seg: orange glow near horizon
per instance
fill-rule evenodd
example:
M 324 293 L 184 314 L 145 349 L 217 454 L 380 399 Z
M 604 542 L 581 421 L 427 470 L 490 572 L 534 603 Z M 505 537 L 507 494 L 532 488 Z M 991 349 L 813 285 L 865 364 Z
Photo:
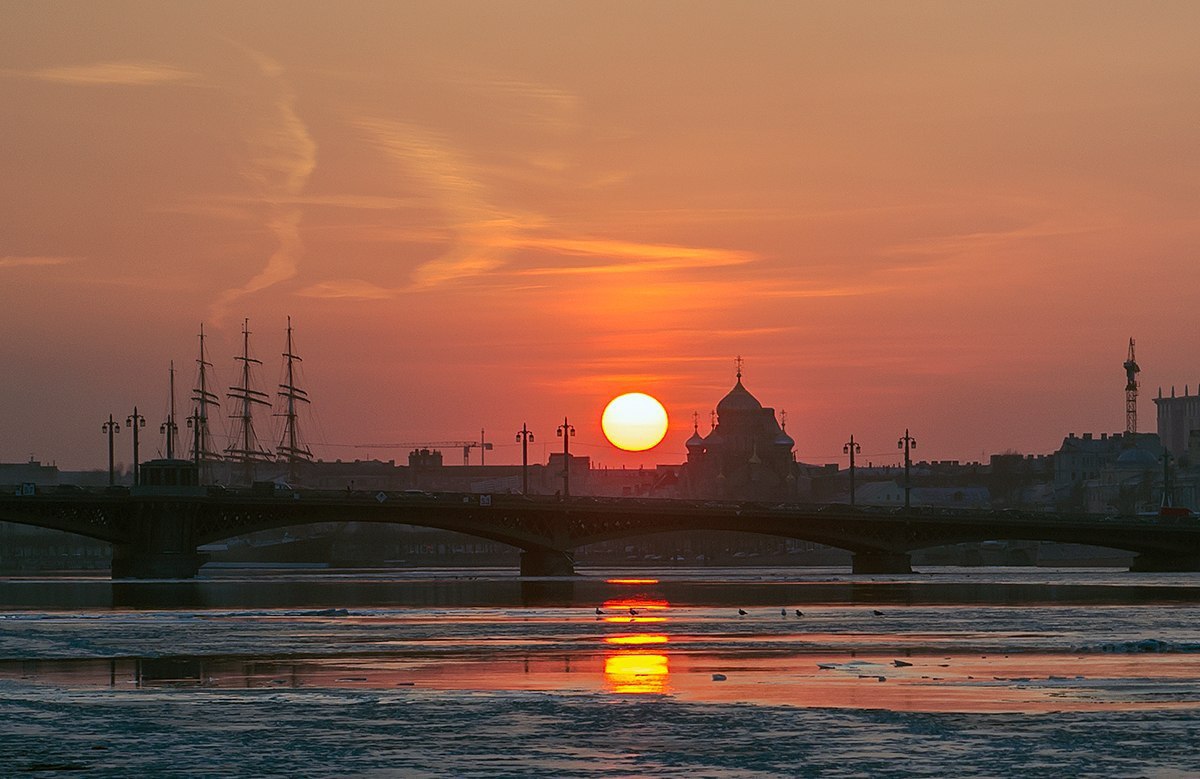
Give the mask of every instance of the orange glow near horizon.
M 628 584 L 632 585 L 641 584 L 655 584 L 659 583 L 659 579 L 653 578 L 614 578 L 605 580 L 608 584 Z
M 349 15 L 336 3 L 305 3 L 304 13 L 280 14 L 280 3 L 203 4 L 108 0 L 47 14 L 43 3 L 5 3 L 0 65 L 0 201 L 6 221 L 0 244 L 0 364 L 15 366 L 0 384 L 0 463 L 51 462 L 63 471 L 104 470 L 108 451 L 97 426 L 138 406 L 148 419 L 140 457 L 161 453 L 171 360 L 179 399 L 195 388 L 198 329 L 204 322 L 212 388 L 235 385 L 242 318 L 249 317 L 257 391 L 273 390 L 290 315 L 301 372 L 303 442 L 322 461 L 403 459 L 410 449 L 385 442 L 473 441 L 487 430 L 487 465 L 520 466 L 524 450 L 513 434 L 528 422 L 528 463 L 544 466 L 564 448 L 554 429 L 571 419 L 570 452 L 610 471 L 686 463 L 688 439 L 735 384 L 735 355 L 745 355 L 744 385 L 765 406 L 786 412 L 798 462 L 846 465 L 842 444 L 852 431 L 867 465 L 896 465 L 896 438 L 909 427 L 925 459 L 973 462 L 997 452 L 1052 453 L 1070 432 L 1123 430 L 1126 343 L 1136 335 L 1145 420 L 1154 387 L 1182 389 L 1200 361 L 1192 317 L 1200 216 L 1199 101 L 1186 99 L 1200 70 L 1200 3 L 1043 3 L 932 3 L 915 14 L 905 3 L 689 3 L 684 26 L 673 3 L 516 3 L 364 3 Z M 659 399 L 671 417 L 653 448 L 630 452 L 608 443 L 602 421 L 606 403 L 633 388 Z M 224 414 L 211 415 L 208 428 L 219 451 L 236 436 Z M 283 420 L 265 409 L 254 425 L 269 448 Z M 133 450 L 122 432 L 115 465 L 127 473 Z M 137 30 L 110 22 L 137 17 Z

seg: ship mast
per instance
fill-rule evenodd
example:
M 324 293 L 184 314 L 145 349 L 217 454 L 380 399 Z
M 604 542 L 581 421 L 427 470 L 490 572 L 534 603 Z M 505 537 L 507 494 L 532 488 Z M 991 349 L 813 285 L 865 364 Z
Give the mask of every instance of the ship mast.
M 165 421 L 160 426 L 160 433 L 165 434 L 165 458 L 174 459 L 177 431 L 175 397 L 175 371 L 172 359 L 169 369 L 169 400 L 168 413 Z
M 210 479 L 211 463 L 220 461 L 220 454 L 214 449 L 209 428 L 210 407 L 219 408 L 219 400 L 217 395 L 209 389 L 208 371 L 213 367 L 206 357 L 204 328 L 201 323 L 199 337 L 200 345 L 198 358 L 196 362 L 198 367 L 197 380 L 191 399 L 194 404 L 193 415 L 188 424 L 193 428 L 192 459 L 201 470 L 200 478 L 202 483 L 207 483 Z
M 237 426 L 226 454 L 231 461 L 243 463 L 245 480 L 248 484 L 254 481 L 254 463 L 268 461 L 271 456 L 259 445 L 253 424 L 253 410 L 256 405 L 270 406 L 267 393 L 251 388 L 251 364 L 262 364 L 249 356 L 249 340 L 248 319 L 244 319 L 243 328 L 243 354 L 234 359 L 242 363 L 240 385 L 229 388 L 227 397 L 240 403 L 240 412 L 231 416 Z
M 291 320 L 289 315 L 287 330 L 286 350 L 282 355 L 285 359 L 285 380 L 279 387 L 278 396 L 284 400 L 284 411 L 276 416 L 284 417 L 284 427 L 277 450 L 278 460 L 289 463 L 289 479 L 295 482 L 297 478 L 297 463 L 312 461 L 312 452 L 301 442 L 298 422 L 297 403 L 310 403 L 306 391 L 296 386 L 296 363 L 302 361 L 294 352 Z

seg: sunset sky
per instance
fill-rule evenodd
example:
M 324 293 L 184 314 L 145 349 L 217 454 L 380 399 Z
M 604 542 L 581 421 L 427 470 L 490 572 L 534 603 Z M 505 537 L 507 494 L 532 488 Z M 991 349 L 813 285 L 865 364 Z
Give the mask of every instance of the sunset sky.
M 528 422 L 536 461 L 561 448 L 553 428 L 566 416 L 578 431 L 571 450 L 610 467 L 682 462 L 695 411 L 704 433 L 742 355 L 745 385 L 766 405 L 784 410 L 802 462 L 843 462 L 842 445 L 852 433 L 868 461 L 896 462 L 896 439 L 911 428 L 919 458 L 977 460 L 997 451 L 1052 452 L 1068 432 L 1123 430 L 1126 341 L 1135 336 L 1142 372 L 1141 430 L 1154 431 L 1156 388 L 1200 384 L 1196 298 L 1200 269 L 1200 3 L 1190 2 L 543 2 L 5 2 L 0 20 L 0 462 L 53 461 L 63 468 L 103 468 L 108 453 L 101 422 L 140 409 L 148 418 L 143 451 L 154 456 L 166 407 L 168 361 L 175 360 L 183 417 L 202 321 L 221 389 L 234 382 L 242 319 L 248 317 L 263 390 L 278 384 L 287 315 L 292 317 L 315 417 L 304 432 L 321 458 L 405 458 L 407 450 L 356 449 L 351 444 L 476 439 L 481 428 L 496 446 L 487 462 L 520 462 L 515 432 Z M 633 390 L 658 396 L 672 418 L 665 442 L 643 454 L 621 454 L 603 440 L 599 417 L 609 398 Z M 123 430 L 118 459 L 130 460 Z

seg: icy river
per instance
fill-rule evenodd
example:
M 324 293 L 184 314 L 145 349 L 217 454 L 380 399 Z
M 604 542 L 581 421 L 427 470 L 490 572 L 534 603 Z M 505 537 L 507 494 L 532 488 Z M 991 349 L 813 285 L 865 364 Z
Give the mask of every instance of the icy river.
M 336 571 L 206 570 L 199 581 L 113 583 L 101 578 L 0 578 L 0 775 L 177 776 L 625 777 L 888 776 L 1196 776 L 1200 769 L 1200 574 L 1136 574 L 1113 570 L 933 568 L 906 576 L 857 577 L 836 569 L 681 569 L 647 572 L 585 570 L 572 580 L 524 580 L 506 570 Z

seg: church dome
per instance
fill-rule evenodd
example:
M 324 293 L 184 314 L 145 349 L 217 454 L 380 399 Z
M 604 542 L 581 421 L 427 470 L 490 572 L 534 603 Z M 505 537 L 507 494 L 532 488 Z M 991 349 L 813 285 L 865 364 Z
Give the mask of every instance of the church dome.
M 772 443 L 778 446 L 786 446 L 789 450 L 795 446 L 795 442 L 782 428 L 779 434 Z
M 1116 463 L 1118 467 L 1127 468 L 1151 469 L 1157 467 L 1158 463 L 1158 459 L 1148 450 L 1132 447 L 1123 451 L 1117 458 Z
M 690 438 L 685 442 L 685 446 L 689 449 L 701 449 L 705 447 L 705 440 L 696 430 Z
M 734 388 L 717 404 L 717 415 L 721 415 L 731 412 L 751 412 L 763 410 L 763 405 L 741 384 L 740 375 Z

